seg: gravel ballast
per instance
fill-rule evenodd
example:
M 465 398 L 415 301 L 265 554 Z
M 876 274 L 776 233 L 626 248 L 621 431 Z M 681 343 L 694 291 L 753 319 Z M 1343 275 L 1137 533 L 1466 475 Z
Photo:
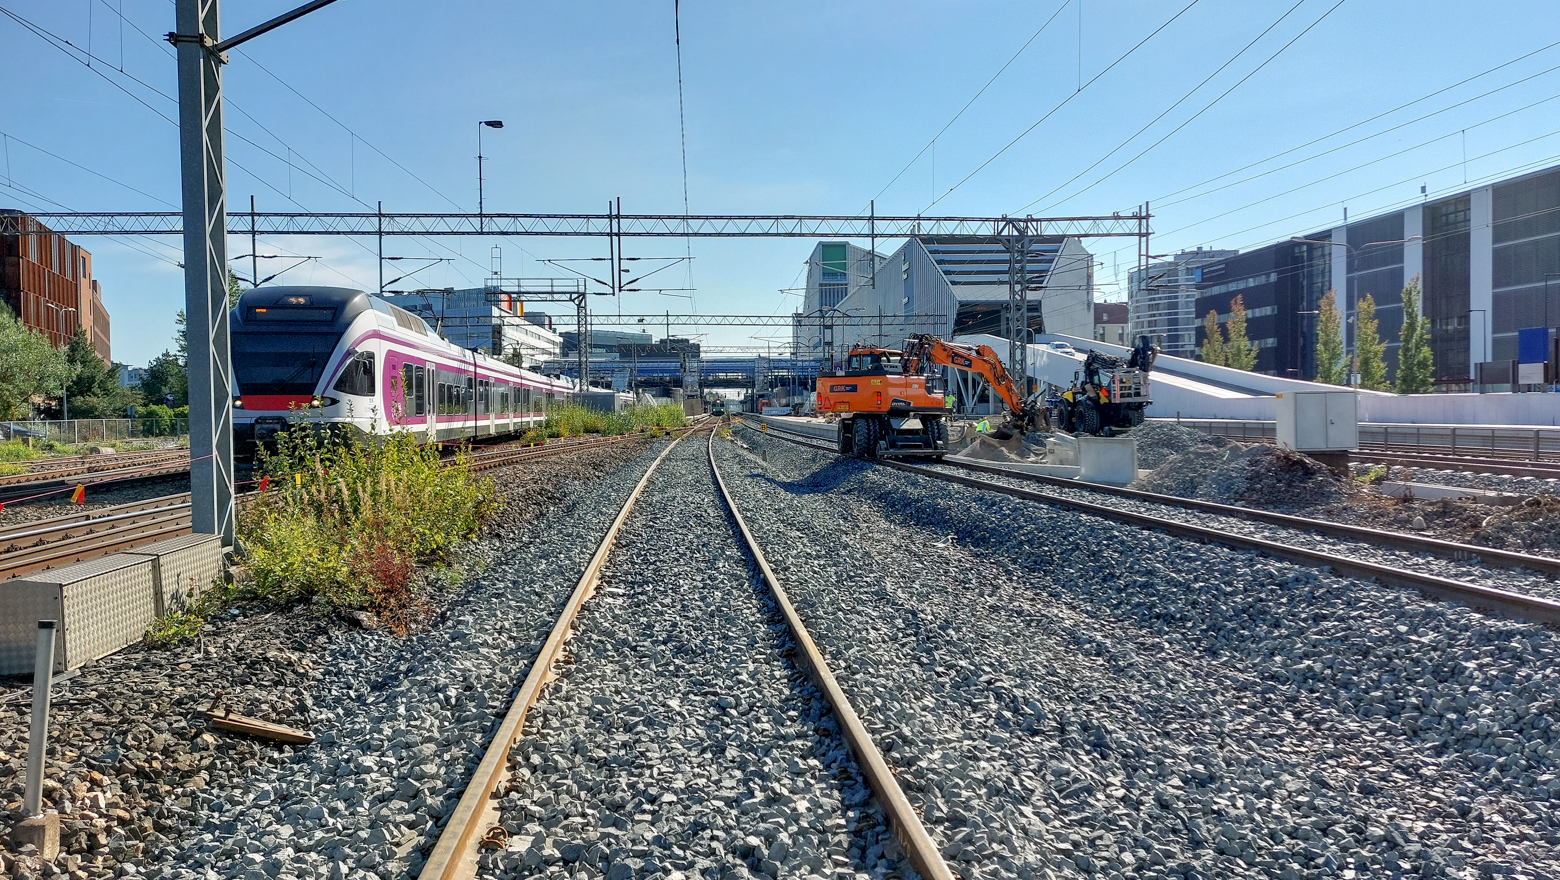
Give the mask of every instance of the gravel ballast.
M 719 454 L 751 526 L 944 852 L 966 876 L 1281 877 L 1544 875 L 1560 872 L 1555 821 L 1560 644 L 1544 628 L 1479 615 L 1462 607 L 1027 502 L 919 478 L 743 432 L 768 461 L 724 443 Z
M 47 800 L 65 815 L 67 853 L 81 876 L 397 878 L 412 874 L 435 839 L 440 820 L 458 798 L 489 734 L 616 510 L 662 445 L 633 440 L 621 446 L 561 455 L 492 472 L 506 501 L 482 539 L 465 549 L 460 565 L 476 574 L 437 597 L 444 610 L 417 636 L 401 640 L 383 631 L 361 631 L 305 608 L 236 618 L 209 628 L 200 643 L 161 652 L 139 645 L 86 667 L 56 690 L 52 767 L 62 785 Z M 234 710 L 308 728 L 319 737 L 313 746 L 296 750 L 208 731 L 194 712 L 223 688 Z M 19 806 L 25 760 L 27 698 L 7 700 L 0 691 L 0 790 L 9 808 Z M 70 751 L 59 749 L 63 731 L 72 731 Z
M 698 877 L 898 877 L 893 857 L 898 852 L 823 699 L 788 656 L 793 647 L 765 588 L 754 573 L 710 474 L 703 437 L 695 434 L 678 445 L 654 474 L 622 529 L 595 596 L 582 609 L 569 647 L 572 660 L 527 719 L 528 732 L 510 753 L 511 776 L 499 810 L 509 837 L 506 849 L 482 855 L 485 876 Z

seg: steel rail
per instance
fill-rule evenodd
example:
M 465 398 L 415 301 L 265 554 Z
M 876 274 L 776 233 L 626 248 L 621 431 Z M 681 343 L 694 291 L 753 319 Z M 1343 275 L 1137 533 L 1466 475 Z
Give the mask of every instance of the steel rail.
M 1530 570 L 1550 577 L 1560 577 L 1560 559 L 1330 521 L 1254 509 L 1113 486 L 1080 482 L 1052 476 L 1020 472 L 994 465 L 960 460 L 943 459 L 941 464 L 1024 481 L 1090 491 L 1095 493 L 1177 507 L 1282 526 L 1329 536 L 1358 540 L 1403 551 L 1427 553 L 1455 561 L 1475 561 L 1495 567 Z
M 164 454 L 152 456 L 116 457 L 111 461 L 100 458 L 95 461 L 84 461 L 74 458 L 66 462 L 26 462 L 29 468 L 26 472 L 0 477 L 0 486 L 9 486 L 71 476 L 116 472 L 169 463 L 188 462 L 188 453 L 175 455 Z
M 43 458 L 17 462 L 27 468 L 27 474 L 41 474 L 81 467 L 82 472 L 109 469 L 173 458 L 188 458 L 187 450 L 145 450 L 109 455 L 86 455 Z M 104 465 L 95 469 L 93 465 Z
M 669 444 L 644 473 L 624 503 L 585 568 L 524 681 L 489 744 L 480 763 L 444 827 L 419 876 L 428 880 L 451 880 L 473 876 L 476 867 L 479 830 L 498 814 L 492 795 L 506 774 L 510 750 L 520 737 L 527 714 L 539 698 L 544 686 L 554 677 L 552 669 L 559 659 L 583 604 L 593 595 L 597 580 L 624 522 L 660 464 L 686 433 Z
M 18 529 L 0 533 L 0 546 L 19 540 L 67 530 L 72 527 L 88 524 L 96 520 L 111 520 L 120 516 L 134 514 L 181 503 L 188 503 L 189 493 L 177 493 L 170 495 L 53 517 L 20 524 Z
M 1361 541 L 1410 552 L 1425 553 L 1456 561 L 1475 561 L 1495 567 L 1526 570 L 1552 577 L 1560 577 L 1560 559 L 1403 533 L 1206 501 L 1019 471 L 997 465 L 945 457 L 939 464 L 1025 481 L 1205 512 L 1287 527 L 1329 536 Z M 772 430 L 797 434 L 782 426 L 770 425 Z
M 13 499 L 24 499 L 36 494 L 50 493 L 70 488 L 84 481 L 75 478 L 89 475 L 94 486 L 109 483 L 126 483 L 175 477 L 189 473 L 189 461 L 136 466 L 121 469 L 72 474 L 68 476 L 57 473 L 29 475 L 29 479 L 0 483 L 0 502 L 9 502 Z
M 720 492 L 738 527 L 748 548 L 796 643 L 799 656 L 840 723 L 841 734 L 894 830 L 911 865 L 921 876 L 933 880 L 952 880 L 953 875 L 946 863 L 939 848 L 930 836 L 828 665 L 827 660 L 815 642 L 768 562 L 756 538 L 748 527 L 720 473 L 714 451 L 713 431 L 707 447 L 710 466 Z
M 1483 458 L 1467 456 L 1438 455 L 1426 453 L 1406 453 L 1377 449 L 1362 449 L 1350 454 L 1352 460 L 1360 462 L 1396 466 L 1423 467 L 1445 470 L 1545 478 L 1560 478 L 1560 464 L 1547 463 L 1528 459 Z
M 1418 591 L 1434 598 L 1462 602 L 1476 609 L 1554 626 L 1560 625 L 1560 601 L 1493 588 L 1269 540 L 1235 534 L 1221 530 L 1028 489 L 1011 486 L 886 459 L 876 459 L 873 463 L 909 473 L 1086 513 L 1148 529 L 1236 549 L 1257 552 L 1279 560 L 1319 568 L 1328 568 L 1340 575 Z M 795 438 L 817 439 L 779 428 L 773 433 L 794 435 L 780 439 L 833 453 L 835 448 L 814 442 L 803 442 Z

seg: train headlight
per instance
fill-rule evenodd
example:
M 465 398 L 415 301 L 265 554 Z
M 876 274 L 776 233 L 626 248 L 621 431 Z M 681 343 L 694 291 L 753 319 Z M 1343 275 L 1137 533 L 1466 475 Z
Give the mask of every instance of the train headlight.
M 242 398 L 235 396 L 232 404 L 235 409 L 242 409 L 243 405 Z

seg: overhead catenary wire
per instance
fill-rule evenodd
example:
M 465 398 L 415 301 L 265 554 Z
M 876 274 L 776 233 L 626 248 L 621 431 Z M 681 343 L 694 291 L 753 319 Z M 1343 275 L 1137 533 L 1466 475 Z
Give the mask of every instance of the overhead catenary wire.
M 1348 0 L 1338 0 L 1310 25 L 1286 43 L 1255 68 L 1178 126 L 1149 145 L 1137 154 L 1093 183 L 1042 209 L 1042 213 L 1088 191 L 1131 165 L 1181 131 L 1266 67 L 1279 56 L 1325 20 Z M 1026 210 L 1041 199 L 1035 199 L 1019 211 Z
M 1281 192 L 1267 195 L 1260 199 L 1223 212 L 1217 217 L 1207 217 L 1160 234 L 1167 235 L 1186 230 L 1251 208 L 1260 206 L 1276 198 L 1294 193 L 1390 159 L 1396 158 L 1429 145 L 1458 135 L 1469 128 L 1476 128 L 1555 100 L 1560 99 L 1560 94 L 1556 94 L 1489 118 L 1479 123 L 1465 127 L 1459 131 L 1441 135 L 1411 146 L 1328 175 L 1311 180 Z M 1553 131 L 1473 158 L 1477 160 L 1557 135 L 1560 131 Z M 1385 187 L 1395 186 L 1464 164 L 1466 160 L 1460 158 L 1457 162 Z
M 1094 169 L 1121 150 L 1188 100 L 1217 76 L 1237 61 L 1304 4 L 1307 0 L 1298 0 L 1238 51 L 1180 98 L 1126 139 L 1086 168 L 1040 197 L 1032 201 L 1013 213 L 1020 213 L 1036 203 L 1064 188 Z
M 1118 57 L 1109 65 L 1085 83 L 1076 91 L 1065 98 L 1031 125 L 1001 148 L 924 208 L 921 213 L 925 213 L 955 191 L 1006 152 L 1088 88 L 1180 18 L 1201 0 L 1192 0 L 1187 5 L 1124 53 Z
M 1065 0 L 1051 15 L 1019 48 L 921 149 L 900 170 L 870 201 L 881 198 L 929 149 L 934 151 L 933 161 L 935 162 L 935 144 L 948 130 L 1030 46 L 1049 26 L 1060 14 L 1072 0 Z M 858 214 L 865 214 L 869 208 L 865 207 Z
M 1274 173 L 1361 143 L 1509 89 L 1560 69 L 1560 65 L 1553 66 L 1510 83 L 1347 143 L 1333 147 L 1303 159 L 1209 190 L 1179 199 L 1175 197 L 1309 147 L 1423 102 L 1560 45 L 1560 40 L 1538 49 L 1383 112 L 1262 159 L 1158 197 L 1152 200 L 1157 207 L 1167 207 L 1191 200 Z
M 7 132 L 0 131 L 0 137 L 6 138 L 7 142 L 13 141 L 94 176 L 141 195 L 174 209 L 178 209 L 179 206 L 157 196 L 62 156 Z

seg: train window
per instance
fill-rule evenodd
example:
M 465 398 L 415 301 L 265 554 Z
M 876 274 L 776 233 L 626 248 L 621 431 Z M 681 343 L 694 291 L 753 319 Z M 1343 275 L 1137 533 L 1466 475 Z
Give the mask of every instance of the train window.
M 374 396 L 374 354 L 370 352 L 358 352 L 347 361 L 334 387 L 337 392 L 357 396 Z
M 500 410 L 502 413 L 507 414 L 511 412 L 511 388 L 508 385 L 502 386 Z
M 474 412 L 475 400 L 475 379 L 472 375 L 464 378 L 464 393 L 462 400 L 461 412 L 464 413 Z
M 426 415 L 426 394 L 427 384 L 425 376 L 425 366 L 416 366 L 414 380 L 411 385 L 413 396 L 413 414 L 419 416 Z
M 403 416 L 415 415 L 416 377 L 416 367 L 411 364 L 403 364 L 401 371 L 400 383 L 401 401 L 400 405 Z

